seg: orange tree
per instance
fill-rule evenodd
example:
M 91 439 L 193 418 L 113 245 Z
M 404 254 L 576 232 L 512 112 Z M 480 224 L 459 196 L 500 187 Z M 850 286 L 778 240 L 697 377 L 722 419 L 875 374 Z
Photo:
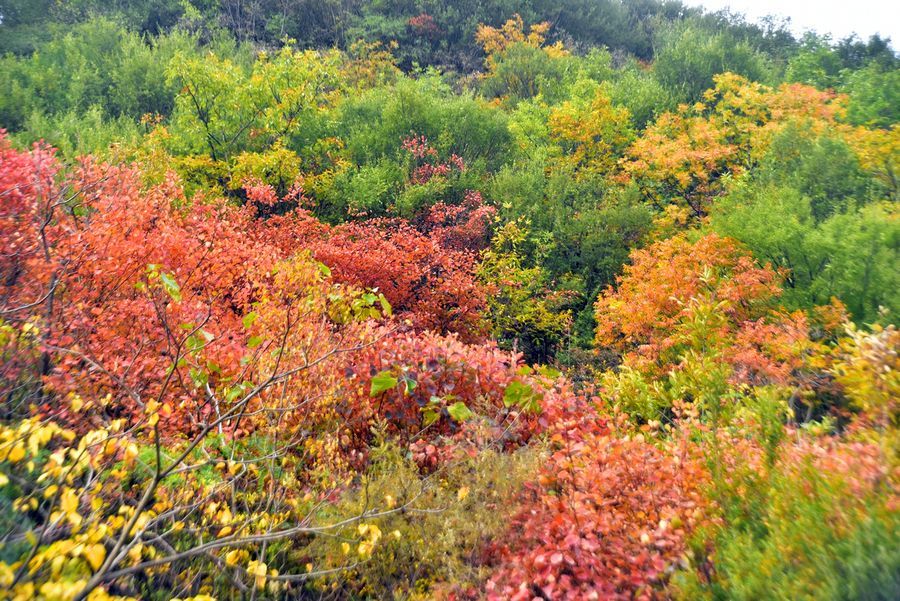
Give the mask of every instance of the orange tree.
M 785 313 L 779 306 L 781 275 L 767 266 L 761 266 L 735 241 L 710 233 L 692 242 L 682 234 L 632 253 L 632 261 L 617 280 L 617 287 L 605 290 L 596 302 L 596 345 L 619 352 L 623 363 L 618 372 L 605 375 L 606 388 L 625 408 L 643 419 L 654 420 L 687 402 L 690 414 L 717 409 L 735 393 L 733 385 L 789 385 L 804 389 L 818 384 L 807 358 L 823 350 L 810 337 L 810 320 L 803 312 Z
M 787 85 L 774 89 L 726 72 L 715 77 L 715 86 L 704 93 L 703 100 L 693 105 L 683 105 L 674 113 L 664 113 L 632 145 L 623 163 L 626 179 L 637 182 L 646 196 L 662 207 L 671 202 L 688 206 L 696 216 L 704 215 L 711 199 L 722 191 L 721 177 L 728 173 L 739 173 L 749 168 L 768 144 L 772 133 L 791 120 L 813 120 L 821 127 L 834 124 L 843 111 L 841 99 L 833 94 L 797 84 Z

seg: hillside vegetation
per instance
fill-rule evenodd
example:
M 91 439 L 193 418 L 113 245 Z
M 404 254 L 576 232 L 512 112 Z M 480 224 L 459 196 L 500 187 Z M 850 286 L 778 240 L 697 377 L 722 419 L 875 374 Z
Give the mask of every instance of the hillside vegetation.
M 595 599 L 897 599 L 900 595 L 900 331 L 900 59 L 887 40 L 792 35 L 783 22 L 760 23 L 662 0 L 302 0 L 0 0 L 0 597 L 20 600 L 209 599 Z

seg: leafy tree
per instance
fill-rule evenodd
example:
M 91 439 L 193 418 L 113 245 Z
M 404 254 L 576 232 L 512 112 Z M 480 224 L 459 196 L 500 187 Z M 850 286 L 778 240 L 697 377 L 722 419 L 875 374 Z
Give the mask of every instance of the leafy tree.
M 190 154 L 205 153 L 214 161 L 226 161 L 240 151 L 266 149 L 320 111 L 332 100 L 338 88 L 337 69 L 339 58 L 336 53 L 322 54 L 310 51 L 299 51 L 287 46 L 272 57 L 264 56 L 254 63 L 252 72 L 245 72 L 239 64 L 213 56 L 202 58 L 178 56 L 168 67 L 168 79 L 180 87 L 169 133 L 173 135 L 170 144 L 176 152 Z
M 812 121 L 820 127 L 834 126 L 841 112 L 841 107 L 832 94 L 806 86 L 786 85 L 773 89 L 732 74 L 715 76 L 716 86 L 705 92 L 703 101 L 690 106 L 681 105 L 676 113 L 664 113 L 633 144 L 623 165 L 627 180 L 635 182 L 649 199 L 661 208 L 669 203 L 684 204 L 698 216 L 703 215 L 709 203 L 722 189 L 727 174 L 736 174 L 753 165 L 759 156 L 763 155 L 773 139 L 773 133 L 798 121 Z M 891 143 L 872 140 L 877 145 Z M 885 156 L 883 150 L 876 153 Z
M 880 307 L 887 308 L 892 315 L 898 308 L 896 263 L 898 250 L 896 211 L 890 204 L 873 203 L 861 208 L 849 208 L 822 221 L 816 219 L 811 199 L 795 189 L 772 186 L 741 188 L 717 205 L 712 218 L 713 227 L 720 232 L 744 242 L 759 258 L 788 269 L 785 299 L 795 307 L 807 307 L 828 302 L 834 296 L 846 304 L 856 320 L 868 323 L 881 319 Z
M 479 27 L 475 37 L 486 53 L 485 65 L 487 69 L 482 82 L 482 92 L 489 97 L 503 99 L 513 103 L 541 94 L 549 100 L 559 96 L 559 87 L 568 73 L 573 71 L 574 64 L 560 43 L 545 46 L 546 34 L 550 26 L 548 22 L 531 25 L 526 34 L 522 18 L 517 15 L 498 29 L 484 25 Z
M 767 266 L 759 266 L 734 241 L 711 234 L 692 243 L 680 235 L 632 253 L 632 261 L 617 280 L 617 286 L 603 291 L 595 306 L 597 317 L 596 344 L 611 346 L 642 364 L 659 370 L 678 363 L 679 344 L 691 341 L 683 337 L 683 326 L 709 310 L 714 314 L 715 326 L 722 329 L 715 335 L 722 336 L 764 316 L 774 307 L 774 300 L 781 291 L 779 274 Z
M 559 166 L 554 168 L 566 170 L 577 180 L 594 175 L 610 175 L 615 173 L 617 164 L 633 140 L 634 135 L 630 127 L 630 116 L 627 109 L 614 106 L 608 97 L 600 88 L 592 94 L 587 93 L 580 97 L 564 102 L 550 111 L 547 124 L 551 141 L 560 149 Z
M 883 38 L 876 34 L 871 36 L 868 41 L 862 41 L 857 35 L 853 34 L 840 41 L 835 49 L 846 67 L 850 69 L 860 69 L 874 62 L 886 69 L 896 68 L 900 60 L 890 46 L 890 40 Z
M 689 103 L 699 101 L 705 90 L 713 86 L 713 77 L 718 74 L 729 72 L 741 75 L 752 81 L 767 82 L 771 79 L 770 68 L 764 56 L 755 51 L 750 45 L 725 32 L 712 32 L 691 21 L 683 26 L 671 28 L 662 38 L 653 67 L 654 75 L 662 86 L 678 100 Z
M 564 302 L 563 293 L 551 292 L 548 274 L 539 266 L 529 268 L 524 265 L 522 249 L 528 234 L 527 228 L 511 222 L 495 235 L 490 248 L 484 253 L 478 274 L 489 288 L 491 293 L 487 296 L 488 316 L 491 322 L 492 336 L 505 348 L 510 348 L 520 351 L 529 362 L 545 362 L 554 356 L 556 349 L 562 342 L 571 323 L 571 313 L 558 307 Z
M 838 88 L 843 81 L 842 72 L 844 65 L 838 53 L 831 47 L 828 38 L 809 33 L 804 36 L 800 50 L 790 60 L 785 74 L 788 81 L 798 82 L 815 86 L 821 89 Z
M 874 127 L 890 128 L 900 122 L 900 111 L 894 101 L 900 91 L 900 71 L 897 67 L 885 68 L 874 62 L 866 67 L 848 75 L 845 89 L 850 97 L 847 114 L 848 120 L 853 124 Z

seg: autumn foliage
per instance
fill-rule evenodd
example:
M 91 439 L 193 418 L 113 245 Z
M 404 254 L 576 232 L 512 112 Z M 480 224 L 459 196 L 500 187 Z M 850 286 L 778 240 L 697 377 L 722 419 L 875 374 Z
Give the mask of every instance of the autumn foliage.
M 663 114 L 631 147 L 624 163 L 625 173 L 637 182 L 649 197 L 659 202 L 667 198 L 678 199 L 700 216 L 705 212 L 712 197 L 721 192 L 720 178 L 727 173 L 738 174 L 749 168 L 765 149 L 773 133 L 789 123 L 812 121 L 819 127 L 833 125 L 841 114 L 841 101 L 832 94 L 808 86 L 784 84 L 776 90 L 733 74 L 727 73 L 715 77 L 715 87 L 706 91 L 702 101 L 692 105 L 683 105 L 675 112 Z
M 56 601 L 270 599 L 803 599 L 894 599 L 900 589 L 900 533 L 898 271 L 898 117 L 890 98 L 900 62 L 885 40 L 830 40 L 662 3 L 469 3 L 204 3 L 157 0 L 150 15 L 137 3 L 64 3 L 0 17 L 0 131 L 0 598 Z
M 627 266 L 615 289 L 606 289 L 597 302 L 597 344 L 612 347 L 623 353 L 627 360 L 652 370 L 668 371 L 680 361 L 680 351 L 694 343 L 712 344 L 734 365 L 739 378 L 752 382 L 755 377 L 784 382 L 798 361 L 800 348 L 795 345 L 806 336 L 805 318 L 801 315 L 789 315 L 779 312 L 777 302 L 781 280 L 779 274 L 767 266 L 760 266 L 732 240 L 709 234 L 692 243 L 682 237 L 674 237 L 633 253 L 631 265 Z M 691 337 L 699 334 L 691 325 L 704 328 L 702 343 Z
M 536 597 L 567 599 L 617 599 L 652 598 L 667 579 L 669 570 L 685 552 L 687 538 L 697 525 L 704 503 L 701 492 L 706 476 L 701 466 L 677 448 L 659 449 L 641 437 L 632 440 L 618 438 L 607 424 L 554 431 L 552 456 L 536 484 L 524 493 L 524 507 L 510 528 L 510 538 L 499 546 L 501 566 L 488 585 L 489 599 L 532 599 Z
M 392 305 L 398 316 L 418 327 L 479 337 L 482 292 L 472 273 L 474 256 L 470 252 L 451 250 L 404 223 L 372 222 L 329 228 L 302 211 L 260 223 L 251 205 L 238 209 L 215 201 L 178 208 L 184 198 L 172 183 L 142 193 L 135 170 L 85 164 L 63 184 L 54 180 L 59 168 L 51 153 L 43 149 L 21 154 L 5 147 L 4 171 L 15 194 L 3 226 L 23 234 L 22 244 L 6 267 L 5 307 L 47 304 L 52 310 L 47 344 L 68 349 L 48 377 L 47 386 L 62 396 L 77 390 L 105 400 L 118 414 L 132 418 L 140 415 L 144 399 L 158 396 L 164 388 L 172 416 L 165 424 L 172 431 L 190 432 L 211 406 L 193 401 L 196 382 L 167 376 L 166 369 L 178 346 L 196 343 L 198 354 L 187 368 L 212 370 L 205 387 L 237 383 L 246 375 L 241 359 L 254 353 L 254 332 L 243 321 L 257 306 L 270 307 L 272 294 L 286 286 L 313 291 L 306 301 L 316 303 L 296 319 L 310 319 L 303 348 L 327 345 L 328 322 L 318 323 L 320 313 L 330 311 L 329 295 L 343 294 L 333 281 L 379 291 L 387 300 L 377 313 Z M 328 269 L 294 267 L 285 262 L 297 254 L 300 265 L 311 256 L 332 266 Z M 274 332 L 285 327 L 265 316 Z M 19 184 L 34 181 L 45 187 Z

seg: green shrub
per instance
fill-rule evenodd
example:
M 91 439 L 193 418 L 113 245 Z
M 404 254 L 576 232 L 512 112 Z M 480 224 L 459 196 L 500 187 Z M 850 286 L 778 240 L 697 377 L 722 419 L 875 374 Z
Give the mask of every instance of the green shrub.
M 900 515 L 893 506 L 889 483 L 883 488 L 865 473 L 865 463 L 859 464 L 844 455 L 845 467 L 826 469 L 816 463 L 814 451 L 782 448 L 783 456 L 766 476 L 745 467 L 730 466 L 730 477 L 736 484 L 730 497 L 718 497 L 725 510 L 723 525 L 712 531 L 712 540 L 699 536 L 692 554 L 691 569 L 675 574 L 673 590 L 676 597 L 685 599 L 784 600 L 890 600 L 900 595 L 900 548 L 896 543 L 900 525 Z M 831 452 L 856 453 L 852 448 Z M 861 486 L 859 481 L 869 478 L 869 482 Z
M 691 21 L 682 26 L 672 27 L 662 35 L 662 41 L 653 66 L 654 75 L 661 85 L 674 97 L 682 102 L 694 102 L 700 99 L 703 92 L 713 86 L 713 76 L 720 73 L 731 72 L 741 75 L 751 80 L 766 83 L 771 77 L 771 69 L 765 57 L 756 51 L 747 43 L 736 38 L 725 31 L 712 32 Z

